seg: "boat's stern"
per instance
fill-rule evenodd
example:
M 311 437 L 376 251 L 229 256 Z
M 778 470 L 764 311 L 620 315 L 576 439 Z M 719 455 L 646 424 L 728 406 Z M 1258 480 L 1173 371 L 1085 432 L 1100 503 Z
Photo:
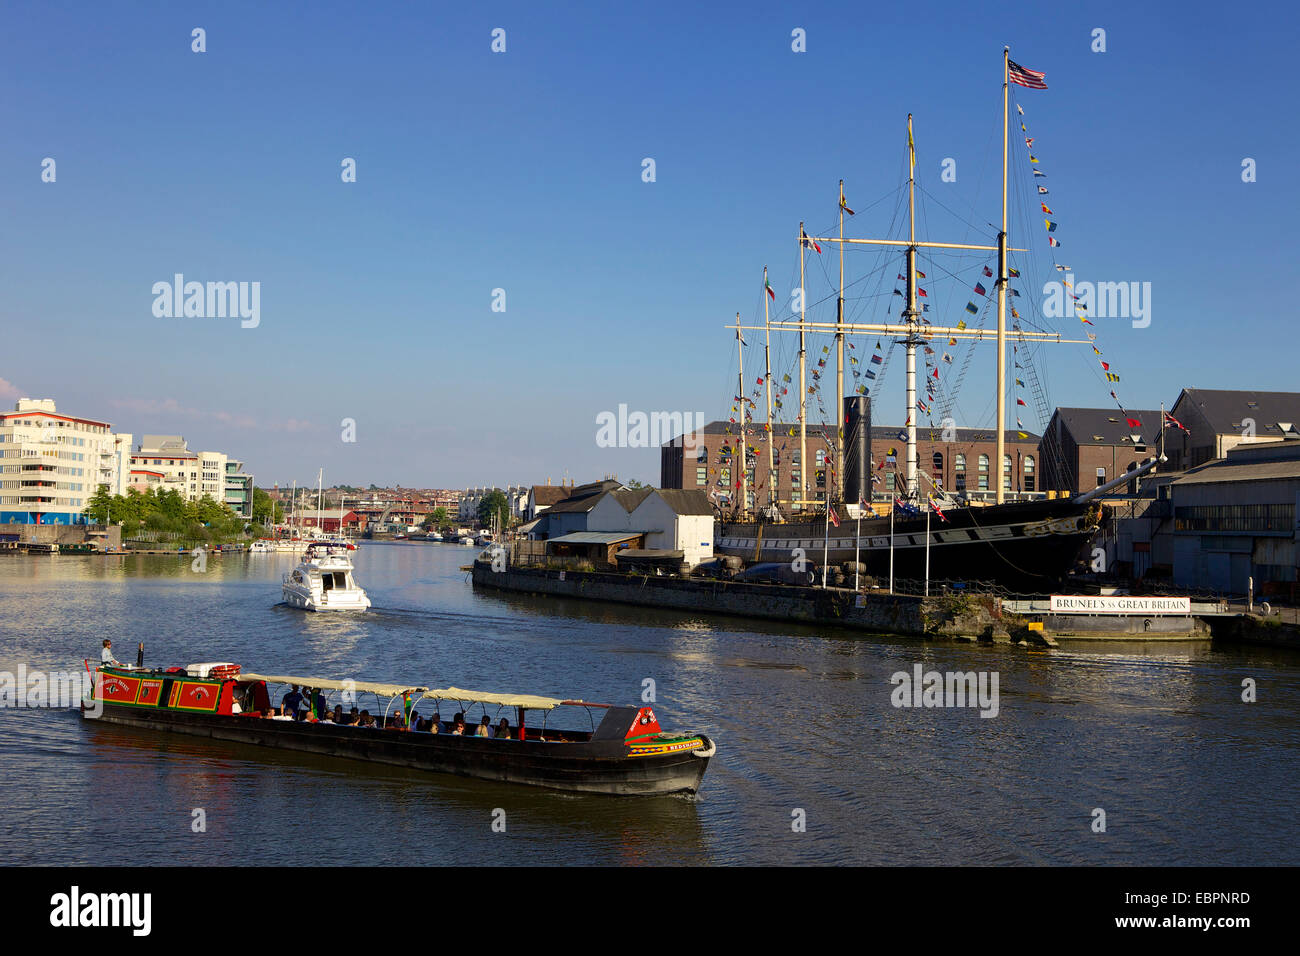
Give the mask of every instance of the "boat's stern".
M 677 792 L 697 793 L 710 759 L 716 754 L 716 745 L 707 735 L 700 733 L 680 733 L 664 731 L 651 706 L 633 707 L 610 707 L 593 736 L 593 740 L 622 739 L 626 760 L 641 769 L 629 776 L 629 781 L 636 781 L 638 792 L 670 793 Z

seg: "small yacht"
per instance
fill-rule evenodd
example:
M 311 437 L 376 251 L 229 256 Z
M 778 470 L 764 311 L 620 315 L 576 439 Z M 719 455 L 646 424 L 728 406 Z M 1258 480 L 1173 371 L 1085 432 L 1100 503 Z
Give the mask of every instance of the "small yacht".
M 283 578 L 283 599 L 290 606 L 313 611 L 364 610 L 371 606 L 370 599 L 353 578 L 353 566 L 350 555 L 356 546 L 343 542 L 318 542 L 308 546 L 301 562 Z
M 276 549 L 274 542 L 266 539 L 261 539 L 252 542 L 248 549 L 249 554 L 275 553 Z
M 429 531 L 426 536 L 427 541 L 442 542 L 444 539 L 443 535 L 437 531 Z

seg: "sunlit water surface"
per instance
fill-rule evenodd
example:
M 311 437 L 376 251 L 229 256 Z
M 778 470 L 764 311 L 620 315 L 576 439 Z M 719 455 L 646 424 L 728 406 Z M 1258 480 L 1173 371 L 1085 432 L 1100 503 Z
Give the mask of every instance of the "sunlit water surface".
M 0 709 L 0 851 L 9 862 L 147 864 L 321 863 L 326 864 L 716 864 L 739 863 L 1209 864 L 1298 863 L 1300 655 L 1289 651 L 1176 643 L 1076 644 L 1057 650 L 938 644 L 763 622 L 473 591 L 461 569 L 475 551 L 454 545 L 397 542 L 361 546 L 356 575 L 373 599 L 373 611 L 352 615 L 309 614 L 280 605 L 280 577 L 294 562 L 292 555 L 213 556 L 199 574 L 188 557 L 0 556 L 0 670 L 81 668 L 108 635 L 125 662 L 142 639 L 151 665 L 231 659 L 249 670 L 422 683 L 634 703 L 650 677 L 664 727 L 706 732 L 719 746 L 698 797 L 624 798 L 567 795 L 201 739 L 86 724 L 70 710 Z M 983 720 L 976 710 L 893 708 L 890 676 L 919 662 L 928 670 L 998 672 L 999 716 Z M 1258 702 L 1241 701 L 1245 678 L 1257 682 Z M 1096 808 L 1106 811 L 1106 833 L 1092 831 Z M 207 831 L 192 832 L 195 808 L 203 808 Z M 491 827 L 497 809 L 505 811 L 505 833 Z

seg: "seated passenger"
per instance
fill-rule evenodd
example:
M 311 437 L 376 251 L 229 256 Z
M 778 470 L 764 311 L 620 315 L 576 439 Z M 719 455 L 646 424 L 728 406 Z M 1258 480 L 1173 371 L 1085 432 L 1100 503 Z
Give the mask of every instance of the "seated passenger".
M 463 736 L 465 734 L 466 726 L 464 720 L 462 719 L 457 719 L 454 723 L 453 730 L 450 732 L 454 735 L 459 735 Z M 456 716 L 460 718 L 460 714 Z
M 292 716 L 296 716 L 300 704 L 303 698 L 298 689 L 298 685 L 291 685 L 291 691 L 286 693 L 282 699 L 282 707 L 281 714 L 286 714 Z
M 493 738 L 493 731 L 490 725 L 490 719 L 485 713 L 482 718 L 479 726 L 476 732 L 477 737 Z
M 368 709 L 363 709 L 360 713 L 358 722 L 358 726 L 370 728 L 375 728 L 375 718 L 369 714 Z
M 333 711 L 331 719 L 333 723 L 341 725 L 345 723 L 342 711 L 342 706 L 341 705 L 336 705 Z
M 441 721 L 439 712 L 436 709 L 430 721 L 430 732 L 436 734 L 441 732 Z
M 510 739 L 510 730 L 507 718 L 502 717 L 497 727 L 495 735 L 496 739 Z
M 360 716 L 357 708 L 354 704 L 351 708 L 346 721 L 347 725 L 358 725 L 360 720 Z

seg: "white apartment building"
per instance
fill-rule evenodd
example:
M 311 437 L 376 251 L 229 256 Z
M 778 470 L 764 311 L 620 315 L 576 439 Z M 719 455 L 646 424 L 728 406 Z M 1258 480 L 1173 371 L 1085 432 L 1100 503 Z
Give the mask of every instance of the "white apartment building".
M 175 490 L 188 500 L 197 501 L 206 496 L 218 502 L 226 501 L 226 479 L 228 456 L 221 452 L 205 451 L 197 453 L 190 451 L 184 438 L 177 435 L 144 435 L 138 448 L 130 457 L 129 485 L 143 492 L 148 489 L 163 490 Z
M 79 524 L 87 521 L 82 512 L 100 484 L 107 485 L 113 494 L 124 494 L 128 481 L 131 434 L 113 434 L 110 423 L 59 414 L 53 399 L 20 398 L 13 412 L 0 414 L 0 523 L 49 524 Z

